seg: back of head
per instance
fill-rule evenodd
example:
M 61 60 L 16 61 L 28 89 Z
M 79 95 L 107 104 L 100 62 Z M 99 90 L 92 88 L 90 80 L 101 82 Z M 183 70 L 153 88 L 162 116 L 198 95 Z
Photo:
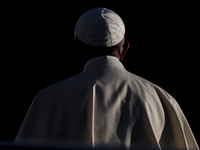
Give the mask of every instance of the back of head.
M 75 38 L 77 38 L 82 42 L 90 46 L 101 47 L 112 47 L 116 45 L 121 42 L 124 38 L 125 32 L 125 27 L 123 22 L 119 15 L 118 15 L 113 11 L 109 9 L 105 8 L 96 8 L 88 11 L 81 16 L 78 20 L 75 27 Z

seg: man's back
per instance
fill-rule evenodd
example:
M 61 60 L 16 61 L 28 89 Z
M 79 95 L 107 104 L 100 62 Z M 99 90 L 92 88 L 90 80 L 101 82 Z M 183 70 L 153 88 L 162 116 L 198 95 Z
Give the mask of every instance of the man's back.
M 112 58 L 103 57 L 91 61 L 86 65 L 83 72 L 71 78 L 53 85 L 39 92 L 35 98 L 32 105 L 29 110 L 16 139 L 18 141 L 25 139 L 50 140 L 73 141 L 87 143 L 93 146 L 99 145 L 110 145 L 115 147 L 124 146 L 128 147 L 143 146 L 141 147 L 150 146 L 154 148 L 165 147 L 174 148 L 185 148 L 190 147 L 195 149 L 197 146 L 189 126 L 180 108 L 174 99 L 167 93 L 159 87 L 125 70 L 123 66 L 119 61 Z

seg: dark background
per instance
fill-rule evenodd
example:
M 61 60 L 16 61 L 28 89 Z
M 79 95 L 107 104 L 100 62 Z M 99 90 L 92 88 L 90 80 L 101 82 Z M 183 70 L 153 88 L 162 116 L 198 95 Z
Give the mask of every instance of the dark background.
M 184 2 L 150 2 L 118 1 L 112 2 L 93 1 L 89 2 L 83 1 L 50 2 L 28 2 L 18 3 L 10 2 L 1 4 L 1 33 L 1 84 L 0 115 L 1 122 L 0 125 L 0 140 L 12 140 L 14 139 L 26 113 L 36 93 L 47 86 L 70 77 L 82 71 L 84 64 L 78 60 L 85 56 L 80 56 L 77 49 L 75 49 L 73 44 L 74 28 L 76 22 L 83 13 L 92 8 L 99 7 L 106 7 L 111 9 L 120 15 L 124 22 L 126 27 L 126 38 L 130 43 L 130 48 L 123 62 L 124 65 L 127 70 L 144 78 L 160 86 L 173 96 L 177 100 L 183 111 L 192 129 L 198 143 L 200 144 L 199 97 L 198 98 L 199 90 L 199 43 L 197 31 L 197 9 L 195 4 Z

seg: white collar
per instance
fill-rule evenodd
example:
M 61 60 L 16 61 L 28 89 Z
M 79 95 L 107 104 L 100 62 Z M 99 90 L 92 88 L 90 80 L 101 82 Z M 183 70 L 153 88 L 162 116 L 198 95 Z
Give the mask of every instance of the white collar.
M 119 59 L 117 57 L 113 56 L 106 55 L 108 56 L 104 56 L 108 59 L 113 59 L 119 61 Z
M 117 57 L 113 56 L 110 56 L 109 55 L 105 56 L 95 57 L 89 60 L 86 64 L 84 68 L 84 70 L 86 66 L 92 62 L 97 60 L 106 59 L 110 59 L 115 60 L 119 62 L 119 59 Z

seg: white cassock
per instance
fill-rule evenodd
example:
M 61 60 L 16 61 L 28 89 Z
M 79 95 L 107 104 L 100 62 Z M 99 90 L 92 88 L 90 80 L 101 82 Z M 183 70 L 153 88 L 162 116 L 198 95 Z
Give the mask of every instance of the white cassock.
M 15 141 L 17 143 L 26 140 L 37 140 L 46 141 L 51 140 L 67 142 L 71 141 L 90 144 L 94 147 L 98 145 L 109 145 L 115 147 L 126 146 L 127 148 L 138 147 L 151 147 L 160 149 L 165 148 L 188 149 L 198 149 L 197 143 L 186 119 L 181 109 L 175 99 L 162 89 L 156 85 L 127 71 L 119 61 L 107 56 L 90 60 L 86 65 L 83 72 L 77 75 L 48 87 L 42 90 L 37 94 L 32 103 L 19 131 Z

